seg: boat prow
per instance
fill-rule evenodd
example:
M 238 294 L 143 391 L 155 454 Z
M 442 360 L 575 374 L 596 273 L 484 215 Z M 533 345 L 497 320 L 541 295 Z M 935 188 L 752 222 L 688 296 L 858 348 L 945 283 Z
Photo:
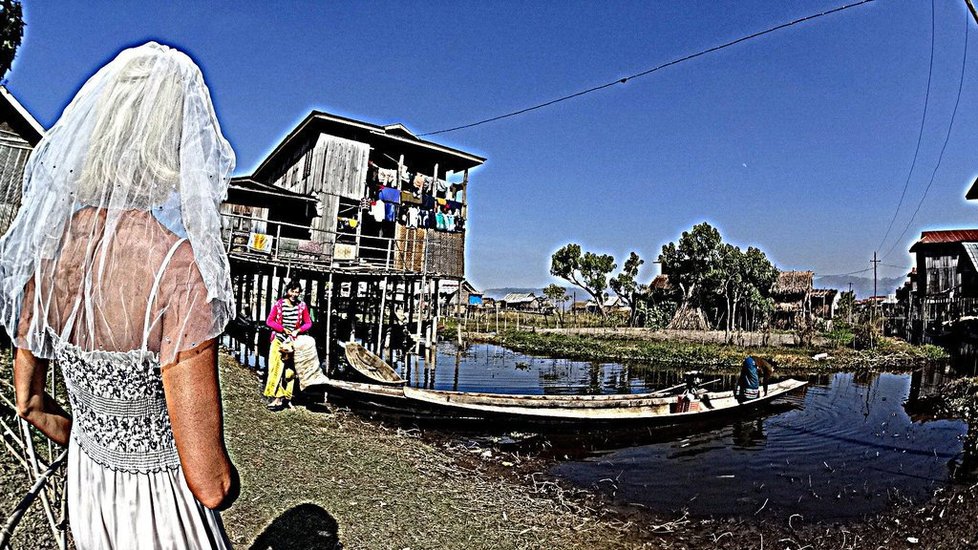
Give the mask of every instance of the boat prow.
M 393 386 L 405 385 L 406 381 L 386 362 L 382 358 L 371 352 L 356 342 L 340 343 L 344 350 L 347 362 L 356 372 L 374 384 Z

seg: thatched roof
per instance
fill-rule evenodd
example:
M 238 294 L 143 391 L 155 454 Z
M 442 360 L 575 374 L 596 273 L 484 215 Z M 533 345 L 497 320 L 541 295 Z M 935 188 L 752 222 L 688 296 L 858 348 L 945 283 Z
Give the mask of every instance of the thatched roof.
M 660 274 L 655 277 L 649 284 L 649 288 L 654 289 L 668 290 L 672 287 L 668 275 Z
M 816 298 L 824 298 L 829 300 L 833 299 L 839 291 L 836 289 L 815 289 L 810 292 L 811 297 Z
M 813 288 L 814 271 L 780 271 L 778 277 L 772 288 L 772 293 L 776 295 L 803 294 L 810 292 Z

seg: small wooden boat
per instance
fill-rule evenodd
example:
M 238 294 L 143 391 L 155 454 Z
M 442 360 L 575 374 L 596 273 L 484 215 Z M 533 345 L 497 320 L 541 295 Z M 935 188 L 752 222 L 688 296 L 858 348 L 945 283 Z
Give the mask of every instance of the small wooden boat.
M 329 383 L 330 395 L 345 397 L 353 404 L 418 419 L 442 421 L 477 420 L 523 424 L 561 426 L 618 425 L 667 425 L 733 414 L 755 408 L 789 392 L 805 386 L 807 382 L 788 379 L 769 386 L 769 392 L 757 399 L 740 403 L 731 391 L 709 392 L 700 390 L 694 394 L 664 396 L 660 393 L 596 395 L 575 396 L 569 395 L 511 395 L 419 389 L 408 386 L 396 387 L 333 380 Z
M 394 369 L 380 357 L 355 342 L 339 344 L 344 348 L 345 356 L 349 365 L 358 373 L 374 384 L 389 385 L 403 385 L 407 382 L 400 377 Z

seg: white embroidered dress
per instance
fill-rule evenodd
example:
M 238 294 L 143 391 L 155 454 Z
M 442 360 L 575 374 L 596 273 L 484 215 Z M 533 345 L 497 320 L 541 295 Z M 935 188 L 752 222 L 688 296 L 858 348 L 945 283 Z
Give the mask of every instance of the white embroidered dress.
M 71 401 L 73 420 L 67 468 L 67 489 L 69 516 L 76 547 L 80 549 L 193 549 L 230 548 L 218 514 L 202 506 L 194 497 L 185 481 L 174 442 L 165 403 L 158 359 L 152 356 L 140 357 L 140 353 L 108 352 L 85 352 L 70 344 L 59 344 L 57 353 Z

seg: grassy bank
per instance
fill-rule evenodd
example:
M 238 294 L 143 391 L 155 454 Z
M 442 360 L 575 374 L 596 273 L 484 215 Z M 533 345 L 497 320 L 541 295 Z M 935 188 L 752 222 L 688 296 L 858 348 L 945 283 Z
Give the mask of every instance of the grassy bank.
M 683 368 L 705 368 L 717 371 L 736 371 L 747 354 L 774 358 L 783 372 L 814 372 L 857 369 L 874 369 L 884 367 L 891 369 L 907 369 L 948 358 L 946 352 L 935 346 L 912 346 L 896 339 L 883 339 L 874 350 L 854 350 L 850 348 L 823 346 L 816 347 L 756 346 L 746 347 L 737 345 L 655 340 L 647 338 L 637 338 L 627 333 L 587 334 L 567 334 L 559 332 L 509 331 L 493 334 L 470 335 L 475 339 L 502 345 L 526 354 L 591 361 L 640 362 L 651 362 Z M 815 360 L 814 355 L 829 354 L 827 359 Z
M 239 500 L 223 517 L 235 546 L 248 547 L 276 522 L 284 527 L 273 548 L 330 547 L 299 540 L 319 530 L 325 533 L 322 544 L 333 536 L 347 548 L 363 549 L 526 548 L 625 548 L 620 525 L 603 521 L 577 507 L 565 506 L 530 487 L 512 484 L 472 467 L 461 467 L 445 450 L 422 441 L 413 433 L 372 423 L 346 412 L 322 413 L 299 408 L 277 413 L 266 411 L 259 397 L 256 378 L 227 358 L 221 368 L 225 402 L 227 437 L 231 454 L 242 473 L 243 491 Z M 309 515 L 320 518 L 319 525 L 306 524 Z

